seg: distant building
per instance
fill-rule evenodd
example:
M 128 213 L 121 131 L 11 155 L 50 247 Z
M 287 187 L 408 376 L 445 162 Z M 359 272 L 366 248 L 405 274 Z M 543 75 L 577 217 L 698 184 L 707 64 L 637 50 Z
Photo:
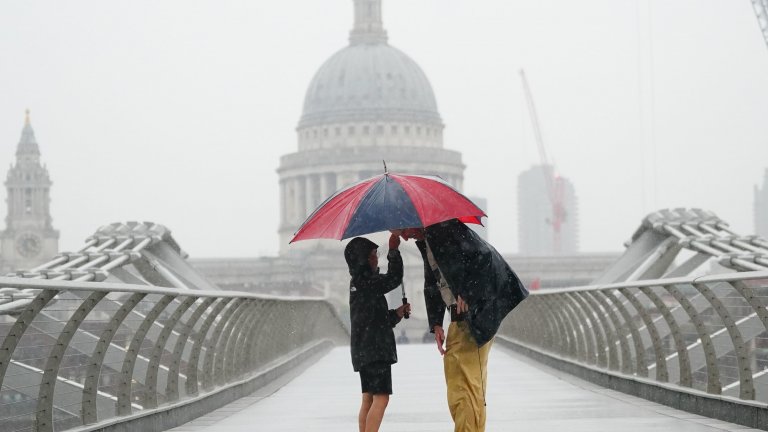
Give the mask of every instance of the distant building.
M 553 226 L 553 211 L 546 180 L 546 176 L 552 176 L 552 167 L 539 165 L 532 167 L 518 176 L 518 218 L 519 250 L 520 254 L 536 256 L 561 255 L 569 255 L 578 252 L 578 208 L 575 190 L 572 183 L 566 178 L 562 177 L 558 178 L 564 213 L 561 223 L 559 245 L 556 241 Z
M 7 204 L 6 229 L 0 233 L 2 268 L 4 272 L 22 269 L 28 269 L 44 262 L 58 253 L 59 232 L 53 228 L 50 210 L 50 189 L 52 184 L 47 169 L 40 161 L 40 152 L 27 110 L 25 122 L 16 152 L 16 161 L 9 170 L 5 184 L 7 191 Z
M 758 188 L 757 184 L 754 188 L 755 202 L 754 206 L 755 228 L 755 233 L 760 236 L 768 239 L 768 168 L 765 171 L 762 188 Z

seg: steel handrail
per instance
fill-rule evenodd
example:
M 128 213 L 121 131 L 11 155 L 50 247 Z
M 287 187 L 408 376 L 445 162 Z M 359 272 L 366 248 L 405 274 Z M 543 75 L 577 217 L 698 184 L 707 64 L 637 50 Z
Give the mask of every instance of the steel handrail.
M 0 288 L 41 289 L 60 289 L 70 291 L 139 293 L 167 295 L 193 295 L 197 297 L 251 298 L 256 299 L 288 301 L 326 301 L 321 297 L 308 297 L 280 296 L 264 294 L 256 294 L 236 291 L 188 290 L 181 290 L 174 288 L 169 288 L 129 284 L 125 283 L 73 281 L 65 280 L 30 279 L 0 276 Z
M 657 382 L 675 386 L 682 392 L 694 390 L 745 400 L 768 402 L 768 299 L 768 271 L 754 271 L 691 277 L 646 280 L 534 291 L 503 323 L 500 334 L 561 359 L 618 374 L 653 379 Z
M 252 376 L 277 359 L 326 339 L 340 344 L 348 341 L 348 331 L 333 306 L 326 299 L 265 295 L 231 291 L 191 290 L 107 282 L 92 282 L 0 277 L 0 288 L 23 290 L 26 304 L 19 308 L 0 325 L 0 387 L 5 394 L 18 394 L 27 403 L 12 410 L 13 401 L 0 400 L 0 426 L 10 429 L 25 428 L 46 432 L 111 422 L 116 418 L 133 418 L 145 411 L 169 408 L 217 391 Z
M 536 295 L 549 295 L 570 292 L 592 291 L 608 289 L 629 288 L 649 287 L 674 284 L 683 284 L 736 281 L 759 279 L 768 279 L 768 271 L 762 271 L 739 272 L 693 277 L 683 277 L 633 281 L 608 284 L 590 285 L 561 288 L 551 288 L 532 291 L 531 294 Z

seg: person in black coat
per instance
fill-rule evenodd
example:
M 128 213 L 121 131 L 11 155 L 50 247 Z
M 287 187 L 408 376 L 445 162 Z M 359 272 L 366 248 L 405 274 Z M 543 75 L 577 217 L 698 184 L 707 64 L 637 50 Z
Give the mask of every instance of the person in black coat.
M 379 273 L 378 262 L 378 245 L 367 239 L 360 237 L 353 238 L 345 248 L 344 255 L 351 276 L 350 285 L 351 352 L 353 369 L 360 374 L 362 393 L 362 401 L 358 419 L 360 432 L 373 432 L 378 431 L 392 391 L 391 365 L 397 362 L 397 354 L 393 329 L 406 313 L 410 312 L 410 304 L 405 304 L 395 309 L 389 309 L 385 295 L 401 285 L 403 274 L 403 263 L 398 248 L 400 243 L 399 236 L 391 235 L 389 240 L 388 265 L 387 273 L 383 275 Z
M 425 299 L 431 330 L 434 325 L 442 325 L 443 315 L 446 308 L 446 302 L 437 289 L 441 276 L 455 298 L 459 312 L 464 312 L 472 338 L 479 347 L 492 340 L 504 318 L 530 294 L 516 274 L 497 250 L 474 231 L 460 221 L 454 219 L 429 226 L 421 231 L 421 240 L 416 241 L 425 263 Z M 433 271 L 429 265 L 426 251 L 428 243 L 439 271 Z
M 443 357 L 449 409 L 454 422 L 456 432 L 481 432 L 485 430 L 485 391 L 487 379 L 487 360 L 494 336 L 503 320 L 511 310 L 527 297 L 528 292 L 514 272 L 495 249 L 460 221 L 451 220 L 422 228 L 410 228 L 391 232 L 401 235 L 404 240 L 415 239 L 423 259 L 425 280 L 424 293 L 430 332 L 434 333 L 438 348 Z M 452 314 L 447 340 L 442 325 L 447 307 Z

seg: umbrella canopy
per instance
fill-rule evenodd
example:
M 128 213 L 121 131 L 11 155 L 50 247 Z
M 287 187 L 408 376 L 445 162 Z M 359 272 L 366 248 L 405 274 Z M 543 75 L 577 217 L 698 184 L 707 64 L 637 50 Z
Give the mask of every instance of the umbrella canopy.
M 309 239 L 343 239 L 376 232 L 405 228 L 424 227 L 448 220 L 459 219 L 464 222 L 480 224 L 480 218 L 487 214 L 440 177 L 424 175 L 408 175 L 385 173 L 353 184 L 338 191 L 319 206 L 307 219 L 295 234 L 291 242 Z

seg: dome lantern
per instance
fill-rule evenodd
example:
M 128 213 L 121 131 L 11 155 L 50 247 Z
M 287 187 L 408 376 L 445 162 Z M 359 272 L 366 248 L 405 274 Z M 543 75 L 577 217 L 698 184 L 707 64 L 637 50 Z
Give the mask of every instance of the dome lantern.
M 387 42 L 387 34 L 383 27 L 381 9 L 381 0 L 354 0 L 354 25 L 353 29 L 350 33 L 350 45 L 365 44 L 382 44 Z

